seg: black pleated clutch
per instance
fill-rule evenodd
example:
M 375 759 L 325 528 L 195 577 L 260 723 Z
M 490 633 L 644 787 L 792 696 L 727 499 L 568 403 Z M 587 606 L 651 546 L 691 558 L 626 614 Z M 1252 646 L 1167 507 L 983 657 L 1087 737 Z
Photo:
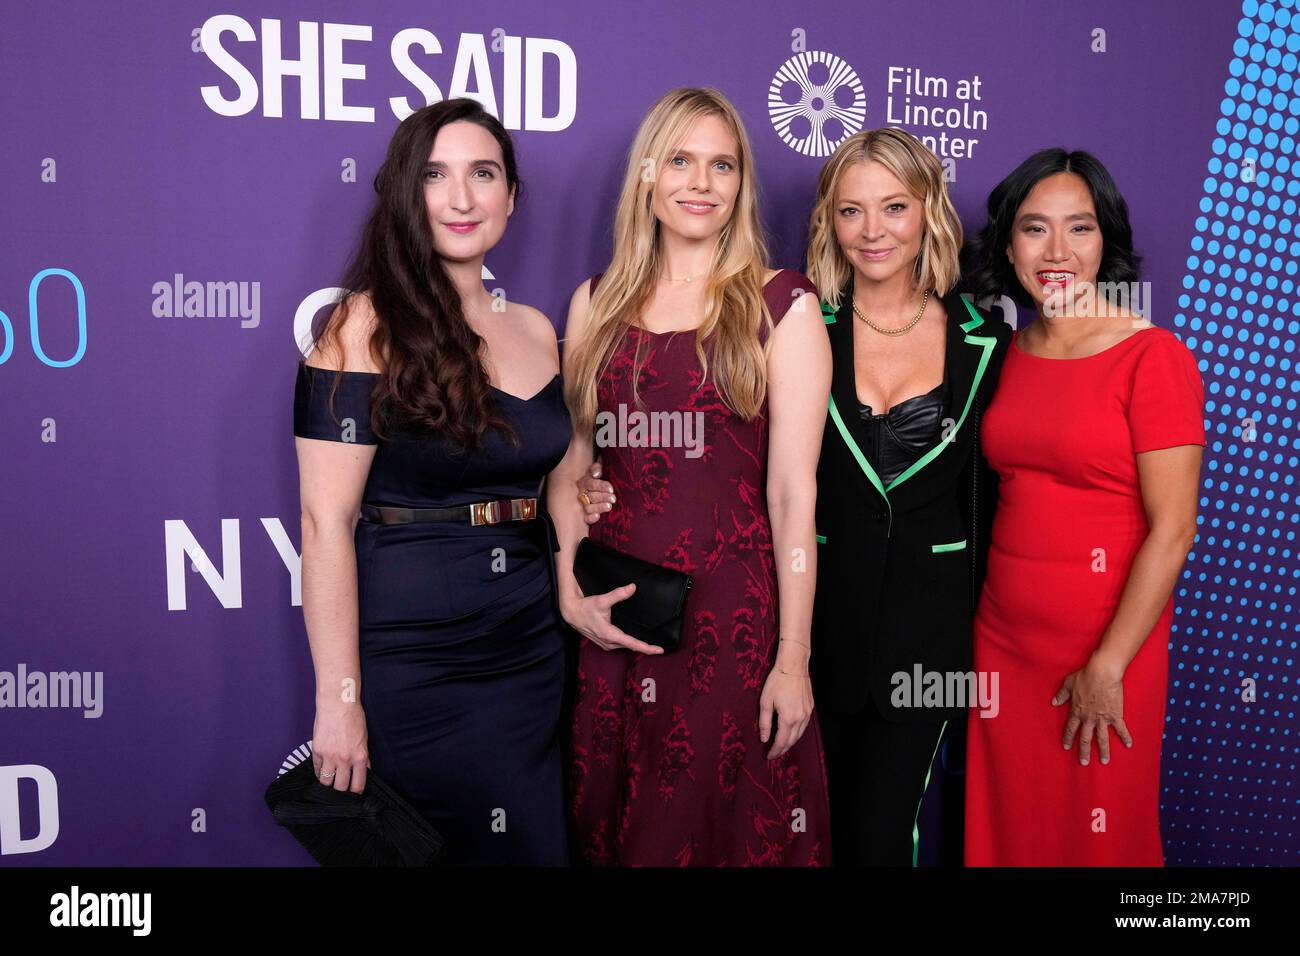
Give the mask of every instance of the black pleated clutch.
M 578 543 L 573 568 L 575 577 L 585 597 L 605 593 L 630 583 L 637 584 L 632 596 L 611 606 L 611 621 L 618 628 L 634 638 L 670 651 L 679 646 L 686 600 L 694 579 L 688 574 L 631 556 L 585 538 Z
M 365 792 L 360 794 L 336 790 L 319 782 L 310 758 L 278 777 L 267 789 L 264 797 L 277 823 L 287 829 L 322 866 L 370 867 L 375 866 L 416 867 L 441 866 L 444 838 L 415 809 L 371 771 L 367 773 Z

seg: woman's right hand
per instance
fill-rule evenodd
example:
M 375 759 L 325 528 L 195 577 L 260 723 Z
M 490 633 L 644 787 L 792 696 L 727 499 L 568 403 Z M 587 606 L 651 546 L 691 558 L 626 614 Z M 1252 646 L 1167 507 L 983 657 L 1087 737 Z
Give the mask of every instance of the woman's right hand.
M 578 498 L 583 507 L 584 519 L 589 526 L 595 524 L 602 514 L 609 511 L 616 500 L 612 484 L 606 481 L 600 480 L 601 462 L 598 457 L 591 463 L 586 474 L 576 482 L 579 491 Z
M 314 723 L 312 745 L 314 766 L 317 778 L 321 783 L 339 791 L 363 793 L 369 766 L 366 725 L 364 713 L 360 703 L 340 700 L 326 705 L 318 704 Z
M 637 587 L 633 582 L 612 591 L 588 597 L 571 597 L 561 601 L 561 613 L 565 620 L 585 637 L 604 650 L 623 648 L 650 655 L 663 654 L 664 648 L 635 639 L 611 623 L 611 609 L 614 604 L 631 596 Z

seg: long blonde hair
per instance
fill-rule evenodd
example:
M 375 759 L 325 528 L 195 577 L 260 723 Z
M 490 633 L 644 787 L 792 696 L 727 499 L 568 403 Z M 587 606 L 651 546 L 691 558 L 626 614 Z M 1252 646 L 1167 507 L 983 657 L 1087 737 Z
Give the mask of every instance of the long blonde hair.
M 913 135 L 895 127 L 860 131 L 842 142 L 822 168 L 810 223 L 807 273 L 825 302 L 837 310 L 840 306 L 840 297 L 854 271 L 844 254 L 836 237 L 834 216 L 835 194 L 841 177 L 850 166 L 871 161 L 879 162 L 904 184 L 908 191 L 922 200 L 924 225 L 921 247 L 913 277 L 917 290 L 933 289 L 943 296 L 956 284 L 959 274 L 959 255 L 962 243 L 962 226 L 945 187 L 942 165 L 934 153 Z
M 711 355 L 715 368 L 715 385 L 723 402 L 737 415 L 750 421 L 760 412 L 767 391 L 766 355 L 774 320 L 764 305 L 763 290 L 768 254 L 759 217 L 751 146 L 737 110 L 717 89 L 681 87 L 664 94 L 645 116 L 630 148 L 615 220 L 613 256 L 590 303 L 585 333 L 573 352 L 574 375 L 566 384 L 566 398 L 576 423 L 583 429 L 593 428 L 597 409 L 597 384 L 627 329 L 638 322 L 642 310 L 651 297 L 660 274 L 659 222 L 652 209 L 653 189 L 658 170 L 675 156 L 696 120 L 709 115 L 719 116 L 737 140 L 740 185 L 732 215 L 718 238 L 705 287 L 704 304 L 705 318 L 696 335 L 696 352 L 707 380 Z M 640 405 L 636 384 L 641 365 L 641 345 L 639 341 L 633 365 L 633 397 Z M 768 330 L 768 345 L 760 344 L 760 329 Z

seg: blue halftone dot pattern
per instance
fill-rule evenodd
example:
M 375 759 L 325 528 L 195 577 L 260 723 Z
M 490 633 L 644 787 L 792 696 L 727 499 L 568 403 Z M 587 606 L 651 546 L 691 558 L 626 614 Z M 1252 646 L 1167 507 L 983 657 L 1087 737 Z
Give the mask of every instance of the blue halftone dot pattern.
M 1297 427 L 1300 375 L 1295 358 L 1300 300 L 1297 290 L 1300 102 L 1300 11 L 1295 0 L 1266 3 L 1244 0 L 1229 68 L 1174 323 L 1176 331 L 1196 356 L 1206 384 L 1207 440 L 1197 543 L 1175 591 L 1176 615 L 1171 637 L 1169 697 L 1164 739 L 1161 817 L 1167 865 L 1294 865 L 1300 862 L 1297 820 L 1297 639 L 1296 589 L 1300 576 L 1296 538 L 1300 517 L 1295 484 L 1300 445 Z

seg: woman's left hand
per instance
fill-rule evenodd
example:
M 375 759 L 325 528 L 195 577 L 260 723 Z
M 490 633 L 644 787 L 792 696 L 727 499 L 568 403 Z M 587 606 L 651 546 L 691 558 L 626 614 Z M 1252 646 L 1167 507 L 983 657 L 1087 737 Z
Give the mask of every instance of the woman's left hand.
M 586 472 L 576 483 L 579 490 L 578 498 L 584 509 L 584 519 L 589 526 L 595 524 L 605 512 L 610 511 L 616 500 L 612 483 L 600 480 L 601 470 L 601 459 L 595 458 Z
M 1071 750 L 1076 733 L 1082 728 L 1078 741 L 1080 764 L 1089 764 L 1092 741 L 1095 734 L 1102 765 L 1110 762 L 1109 728 L 1113 727 L 1117 736 L 1130 749 L 1134 744 L 1123 719 L 1123 671 L 1106 664 L 1093 656 L 1085 667 L 1067 676 L 1052 699 L 1052 705 L 1057 706 L 1068 700 L 1071 704 L 1070 715 L 1066 722 L 1062 741 L 1064 749 Z
M 777 730 L 773 744 L 767 755 L 769 760 L 782 756 L 798 742 L 810 722 L 814 704 L 810 679 L 806 676 L 793 676 L 782 672 L 779 667 L 774 667 L 769 673 L 760 697 L 759 718 L 760 739 L 765 743 L 772 738 L 773 711 L 777 724 Z

